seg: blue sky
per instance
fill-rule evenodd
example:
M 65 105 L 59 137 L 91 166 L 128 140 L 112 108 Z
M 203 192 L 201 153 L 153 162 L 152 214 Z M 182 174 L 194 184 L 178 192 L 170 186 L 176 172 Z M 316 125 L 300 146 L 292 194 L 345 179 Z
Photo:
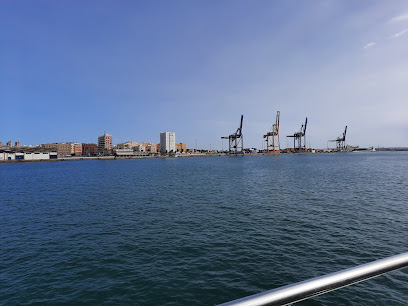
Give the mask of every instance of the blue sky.
M 21 1 L 0 0 L 0 93 L 1 115 L 0 142 L 20 140 L 23 145 L 65 141 L 94 142 L 105 131 L 113 135 L 115 144 L 122 141 L 138 141 L 159 142 L 159 132 L 175 131 L 177 142 L 185 142 L 188 147 L 194 147 L 196 138 L 200 148 L 221 148 L 221 137 L 234 132 L 238 126 L 240 115 L 244 114 L 244 146 L 261 147 L 263 140 L 262 135 L 271 128 L 277 110 L 281 111 L 281 143 L 283 147 L 293 144 L 286 136 L 297 131 L 308 116 L 308 144 L 313 147 L 327 147 L 327 139 L 335 139 L 348 124 L 348 144 L 364 146 L 408 146 L 408 1 L 330 1 L 114 1 Z

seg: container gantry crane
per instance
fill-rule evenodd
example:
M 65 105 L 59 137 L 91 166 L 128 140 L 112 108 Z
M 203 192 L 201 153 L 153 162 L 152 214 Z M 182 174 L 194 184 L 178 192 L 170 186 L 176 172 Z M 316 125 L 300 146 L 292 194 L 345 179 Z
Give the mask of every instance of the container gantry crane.
M 241 115 L 241 118 L 240 125 L 236 132 L 228 136 L 222 137 L 220 138 L 223 139 L 228 139 L 229 141 L 229 153 L 232 154 L 244 154 L 243 145 L 243 136 L 242 131 L 243 119 L 243 115 Z
M 293 137 L 294 139 L 294 152 L 300 152 L 304 149 L 306 153 L 306 134 L 307 120 L 307 116 L 304 124 L 302 124 L 300 131 L 286 137 Z M 302 147 L 302 137 L 303 139 L 304 147 Z M 296 145 L 297 142 L 297 147 Z
M 345 151 L 346 149 L 345 141 L 346 139 L 347 126 L 346 126 L 344 131 L 341 137 L 340 135 L 337 139 L 333 140 L 328 140 L 331 142 L 336 142 L 336 148 L 338 152 Z
M 280 111 L 277 111 L 276 119 L 276 123 L 272 125 L 272 127 L 271 131 L 264 135 L 263 137 L 266 138 L 267 146 L 267 153 L 280 153 L 281 147 L 280 149 L 279 129 L 280 115 Z M 270 141 L 271 139 L 272 143 L 270 145 Z

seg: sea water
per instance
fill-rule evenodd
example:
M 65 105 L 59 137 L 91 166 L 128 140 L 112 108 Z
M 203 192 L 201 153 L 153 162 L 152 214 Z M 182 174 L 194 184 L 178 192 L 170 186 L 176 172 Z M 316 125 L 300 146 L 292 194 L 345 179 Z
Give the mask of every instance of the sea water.
M 41 303 L 46 304 L 179 305 L 213 305 L 408 251 L 408 152 L 374 152 L 368 153 L 321 154 L 262 156 L 77 161 L 0 164 L 0 305 Z M 408 270 L 404 269 L 303 302 L 300 305 L 408 305 Z

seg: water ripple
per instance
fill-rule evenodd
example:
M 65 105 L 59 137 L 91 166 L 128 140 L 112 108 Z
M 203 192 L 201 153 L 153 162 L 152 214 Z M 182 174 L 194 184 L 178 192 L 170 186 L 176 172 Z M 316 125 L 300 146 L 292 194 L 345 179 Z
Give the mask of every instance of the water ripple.
M 201 158 L 109 161 L 89 161 L 66 163 L 0 164 L 0 301 L 5 304 L 58 303 L 81 304 L 136 304 L 165 305 L 216 304 L 407 251 L 408 217 L 408 153 L 377 153 L 373 154 L 347 154 Z M 406 305 L 408 271 L 403 270 L 337 291 L 304 303 L 310 305 Z

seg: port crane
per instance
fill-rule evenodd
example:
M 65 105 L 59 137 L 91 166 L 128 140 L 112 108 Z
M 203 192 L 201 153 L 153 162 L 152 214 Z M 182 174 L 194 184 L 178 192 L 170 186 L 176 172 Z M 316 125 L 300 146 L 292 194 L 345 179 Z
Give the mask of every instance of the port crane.
M 223 139 L 228 139 L 229 141 L 229 153 L 232 154 L 244 154 L 243 145 L 243 136 L 242 131 L 243 119 L 243 115 L 241 115 L 240 125 L 236 132 L 228 136 L 222 137 L 220 138 Z
M 286 137 L 292 137 L 294 140 L 294 152 L 299 152 L 303 150 L 303 148 L 306 152 L 306 134 L 307 120 L 307 116 L 304 124 L 302 124 L 300 131 Z M 302 147 L 302 137 L 304 141 L 304 147 Z M 296 148 L 296 144 L 297 142 L 297 146 Z
M 337 139 L 333 140 L 328 140 L 331 142 L 336 142 L 336 147 L 338 152 L 345 151 L 346 147 L 345 143 L 347 128 L 347 126 L 346 126 L 344 131 L 341 137 L 340 135 Z
M 272 127 L 271 131 L 262 136 L 264 137 L 262 138 L 266 138 L 267 146 L 267 153 L 280 153 L 281 148 L 280 147 L 279 131 L 280 111 L 277 111 L 276 119 L 276 123 L 272 125 Z M 270 145 L 270 141 L 271 139 L 272 143 Z

